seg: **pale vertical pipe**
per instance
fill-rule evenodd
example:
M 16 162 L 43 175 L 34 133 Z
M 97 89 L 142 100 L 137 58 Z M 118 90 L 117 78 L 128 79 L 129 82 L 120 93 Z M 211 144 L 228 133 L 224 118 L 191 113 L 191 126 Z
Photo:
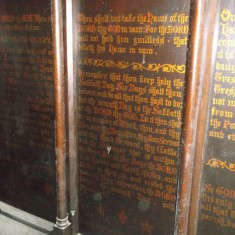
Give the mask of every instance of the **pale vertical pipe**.
M 68 116 L 68 144 L 69 168 L 69 172 L 68 177 L 69 181 L 68 185 L 70 194 L 69 195 L 69 202 L 70 218 L 71 218 L 73 234 L 77 234 L 78 230 L 78 163 L 77 136 L 78 132 L 77 127 L 77 95 L 78 83 L 77 85 L 75 66 L 77 66 L 77 57 L 75 54 L 79 50 L 76 50 L 75 41 L 76 33 L 75 27 L 77 26 L 75 17 L 77 14 L 79 4 L 77 1 L 69 0 L 64 0 L 66 8 L 65 7 L 66 17 L 66 35 L 65 39 L 66 43 L 66 69 L 67 85 L 68 83 L 67 90 Z

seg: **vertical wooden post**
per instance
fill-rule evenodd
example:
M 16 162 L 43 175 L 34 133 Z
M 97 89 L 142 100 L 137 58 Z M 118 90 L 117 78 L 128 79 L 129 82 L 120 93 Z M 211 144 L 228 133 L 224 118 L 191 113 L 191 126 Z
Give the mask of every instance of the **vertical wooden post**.
M 217 8 L 218 0 L 193 0 L 191 10 L 192 8 L 191 16 L 192 15 L 190 31 L 189 54 L 187 68 L 186 105 L 184 117 L 183 141 L 181 167 L 179 185 L 175 235 L 195 235 L 198 216 L 198 211 L 200 184 L 202 159 L 203 155 L 204 137 L 204 133 L 206 129 L 206 117 L 207 119 L 210 86 L 211 68 L 211 54 L 213 42 L 213 32 L 215 21 L 215 17 Z
M 53 35 L 54 64 L 54 72 L 55 94 L 55 100 L 56 138 L 56 161 L 57 183 L 57 215 L 55 227 L 55 234 L 70 234 L 70 224 L 68 219 L 67 206 L 66 174 L 66 134 L 65 125 L 66 121 L 65 114 L 65 88 L 64 65 L 64 58 L 63 35 L 63 15 L 62 0 L 52 0 L 52 13 Z
M 176 211 L 176 227 L 175 234 L 180 235 L 184 235 L 188 234 L 188 219 L 189 215 L 190 195 L 192 183 L 192 173 L 194 164 L 195 148 L 196 139 L 197 133 L 198 113 L 199 109 L 199 99 L 201 92 L 201 68 L 202 64 L 201 62 L 203 50 L 202 51 L 203 41 L 203 21 L 205 13 L 205 6 L 206 0 L 192 0 L 192 13 L 190 32 L 189 53 L 187 66 L 186 79 L 187 82 L 186 87 L 186 105 L 184 115 L 183 141 L 180 171 L 179 185 L 178 200 Z

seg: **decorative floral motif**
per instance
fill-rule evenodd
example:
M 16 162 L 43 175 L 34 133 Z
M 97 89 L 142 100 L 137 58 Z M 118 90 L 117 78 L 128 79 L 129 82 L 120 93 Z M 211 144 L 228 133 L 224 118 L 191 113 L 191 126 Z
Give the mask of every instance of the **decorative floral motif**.
M 123 209 L 117 214 L 120 224 L 121 222 L 122 225 L 126 224 L 127 220 L 128 222 L 128 217 Z
M 235 172 L 235 163 L 227 163 L 226 161 L 222 161 L 214 158 L 209 160 L 207 160 L 209 161 L 205 164 L 211 167 L 216 168 L 226 169 L 230 171 Z
M 141 223 L 142 231 L 144 233 L 148 233 L 146 234 L 151 235 L 152 233 L 153 228 L 154 230 L 154 226 L 151 225 L 147 219 L 145 222 Z
M 88 65 L 98 67 L 112 68 L 116 67 L 122 69 L 132 68 L 134 70 L 145 70 L 153 72 L 159 72 L 161 71 L 165 73 L 172 73 L 176 72 L 182 74 L 186 73 L 185 72 L 185 65 L 167 64 L 161 64 L 153 63 L 149 64 L 133 62 L 134 63 L 130 63 L 126 61 L 121 61 L 115 62 L 111 60 L 93 59 L 89 58 L 85 58 L 80 61 L 80 64 L 84 65 Z

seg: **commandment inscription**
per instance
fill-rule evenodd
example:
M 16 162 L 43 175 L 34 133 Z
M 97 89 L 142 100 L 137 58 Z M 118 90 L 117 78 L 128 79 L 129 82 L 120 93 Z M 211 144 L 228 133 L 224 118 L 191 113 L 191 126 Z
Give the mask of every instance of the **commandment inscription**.
M 151 234 L 158 233 L 173 232 L 177 182 L 177 166 L 181 132 L 186 50 L 188 34 L 188 23 L 189 19 L 187 10 L 166 9 L 159 12 L 152 8 L 152 2 L 148 1 L 142 10 L 137 3 L 131 12 L 129 3 L 120 2 L 120 8 L 124 3 L 126 10 L 119 9 L 119 5 L 113 7 L 113 1 L 109 1 L 109 10 L 98 3 L 96 7 L 99 11 L 91 11 L 88 5 L 84 4 L 77 16 L 78 49 L 81 54 L 77 70 L 77 74 L 79 81 L 79 146 L 81 205 L 81 209 L 86 215 L 82 224 L 85 234 L 94 229 L 100 234 Z M 164 215 L 160 219 L 152 215 L 157 213 Z M 139 227 L 134 226 L 137 219 Z M 118 206 L 115 201 L 119 202 Z
M 216 39 L 217 43 L 213 50 L 215 50 L 215 57 L 213 65 L 212 63 L 213 71 L 211 90 L 211 97 L 209 109 L 208 128 L 208 132 L 206 138 L 206 146 L 207 150 L 205 154 L 205 159 L 203 171 L 203 175 L 200 204 L 198 230 L 198 234 L 234 234 L 235 228 L 235 204 L 234 206 L 235 191 L 233 179 L 235 171 L 234 150 L 234 145 L 235 137 L 234 133 L 235 123 L 235 115 L 234 111 L 235 103 L 234 97 L 235 97 L 234 87 L 235 81 L 234 52 L 235 42 L 234 33 L 235 35 L 234 26 L 235 14 L 231 4 L 221 0 L 220 5 L 220 11 L 217 12 L 218 16 L 218 21 L 215 26 L 218 31 L 218 35 Z
M 51 10 L 50 1 L 30 1 L 2 1 L 0 12 L 0 110 L 0 169 L 1 173 L 0 182 L 1 186 L 0 193 L 1 200 L 41 217 L 54 221 L 56 208 L 55 203 L 55 177 L 54 110 L 54 92 L 53 69 L 52 44 L 51 19 Z

